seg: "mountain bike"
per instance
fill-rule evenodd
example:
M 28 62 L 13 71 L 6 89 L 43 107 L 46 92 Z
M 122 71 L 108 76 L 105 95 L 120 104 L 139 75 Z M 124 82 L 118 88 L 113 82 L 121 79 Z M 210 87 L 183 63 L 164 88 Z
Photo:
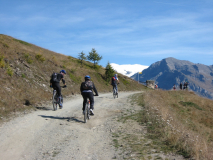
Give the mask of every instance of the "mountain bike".
M 57 110 L 57 106 L 59 106 L 59 97 L 56 90 L 53 90 L 53 95 L 52 99 L 53 109 L 55 112 Z M 63 105 L 63 97 L 61 94 L 61 102 Z
M 118 92 L 116 91 L 116 87 L 113 86 L 113 96 L 115 100 L 116 96 L 117 96 L 118 99 Z
M 88 118 L 89 121 L 90 117 L 90 101 L 88 98 L 84 111 L 84 121 L 86 124 Z
M 52 98 L 53 110 L 56 111 L 57 109 L 57 104 L 59 107 L 59 101 L 60 103 L 59 98 L 59 97 L 56 90 L 54 88 L 53 90 L 53 94 Z M 63 96 L 61 93 L 61 102 L 63 105 Z M 59 86 L 62 88 L 66 88 L 66 86 Z

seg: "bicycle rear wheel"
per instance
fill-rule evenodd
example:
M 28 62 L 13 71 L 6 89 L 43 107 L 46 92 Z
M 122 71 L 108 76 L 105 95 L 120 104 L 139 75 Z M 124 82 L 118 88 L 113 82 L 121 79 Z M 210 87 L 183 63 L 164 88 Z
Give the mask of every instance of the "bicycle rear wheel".
M 87 121 L 87 116 L 88 106 L 86 104 L 84 111 L 84 123 L 88 122 Z
M 63 105 L 63 96 L 61 94 L 61 102 Z
M 57 97 L 55 89 L 53 92 L 52 104 L 53 102 L 53 110 L 56 111 L 57 109 Z
M 113 96 L 115 100 L 116 97 L 116 89 L 114 87 L 113 92 Z
M 90 103 L 91 102 L 87 101 L 87 118 L 89 121 L 90 117 Z

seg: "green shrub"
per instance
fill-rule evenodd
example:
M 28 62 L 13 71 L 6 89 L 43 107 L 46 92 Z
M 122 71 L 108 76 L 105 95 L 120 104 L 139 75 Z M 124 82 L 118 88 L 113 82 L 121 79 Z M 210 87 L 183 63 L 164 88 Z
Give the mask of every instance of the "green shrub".
M 3 68 L 5 67 L 4 56 L 1 56 L 0 54 L 0 67 Z
M 9 45 L 0 41 L 0 43 L 4 46 L 2 47 L 9 48 Z
M 188 106 L 193 107 L 199 110 L 203 110 L 201 107 L 196 104 L 192 102 L 186 102 L 180 101 L 179 103 L 184 106 Z
M 45 60 L 45 59 L 41 54 L 37 54 L 35 57 L 36 59 L 42 62 L 46 61 Z
M 25 60 L 26 58 L 27 63 L 32 64 L 33 61 L 30 57 L 28 53 L 26 54 L 24 54 Z
M 125 85 L 127 85 L 131 83 L 129 81 L 125 79 L 121 79 L 122 83 Z
M 3 43 L 3 46 L 7 48 L 9 48 L 9 45 L 5 43 Z
M 11 76 L 13 75 L 13 71 L 11 67 L 8 65 L 7 68 L 7 73 L 10 77 Z
M 81 77 L 77 77 L 75 76 L 71 73 L 69 73 L 70 78 L 76 83 L 80 83 L 81 81 Z

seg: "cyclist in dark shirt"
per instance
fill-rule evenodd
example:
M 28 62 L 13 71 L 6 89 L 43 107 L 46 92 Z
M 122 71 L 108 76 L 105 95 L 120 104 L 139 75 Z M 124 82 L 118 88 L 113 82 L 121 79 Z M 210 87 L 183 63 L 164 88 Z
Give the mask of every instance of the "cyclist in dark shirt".
M 64 81 L 64 76 L 66 73 L 66 71 L 65 70 L 61 70 L 60 73 L 57 74 L 57 81 L 53 81 L 52 77 L 51 76 L 50 83 L 50 87 L 52 87 L 55 91 L 56 89 L 57 94 L 59 97 L 59 108 L 62 109 L 63 108 L 63 104 L 61 102 L 61 90 L 60 83 L 61 79 L 64 85 L 63 88 L 67 87 L 66 86 L 65 79 Z
M 80 90 L 83 97 L 83 106 L 82 111 L 83 109 L 83 115 L 84 113 L 85 107 L 87 102 L 87 98 L 89 98 L 90 102 L 90 115 L 94 115 L 94 111 L 93 113 L 94 107 L 94 97 L 92 89 L 93 91 L 94 89 L 95 95 L 96 96 L 98 96 L 98 93 L 96 88 L 94 84 L 90 79 L 91 79 L 89 75 L 86 75 L 85 78 L 85 82 L 82 82 L 81 85 Z M 85 83 L 89 82 L 87 81 L 90 81 L 91 87 L 85 88 Z

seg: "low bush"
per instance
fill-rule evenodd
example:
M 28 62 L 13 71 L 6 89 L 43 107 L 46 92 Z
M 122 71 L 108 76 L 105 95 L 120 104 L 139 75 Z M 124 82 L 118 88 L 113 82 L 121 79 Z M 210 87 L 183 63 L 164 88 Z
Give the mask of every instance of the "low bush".
M 6 67 L 5 66 L 4 56 L 0 55 L 0 67 L 2 68 Z
M 45 61 L 45 58 L 40 54 L 36 54 L 35 58 L 40 61 L 43 62 Z

